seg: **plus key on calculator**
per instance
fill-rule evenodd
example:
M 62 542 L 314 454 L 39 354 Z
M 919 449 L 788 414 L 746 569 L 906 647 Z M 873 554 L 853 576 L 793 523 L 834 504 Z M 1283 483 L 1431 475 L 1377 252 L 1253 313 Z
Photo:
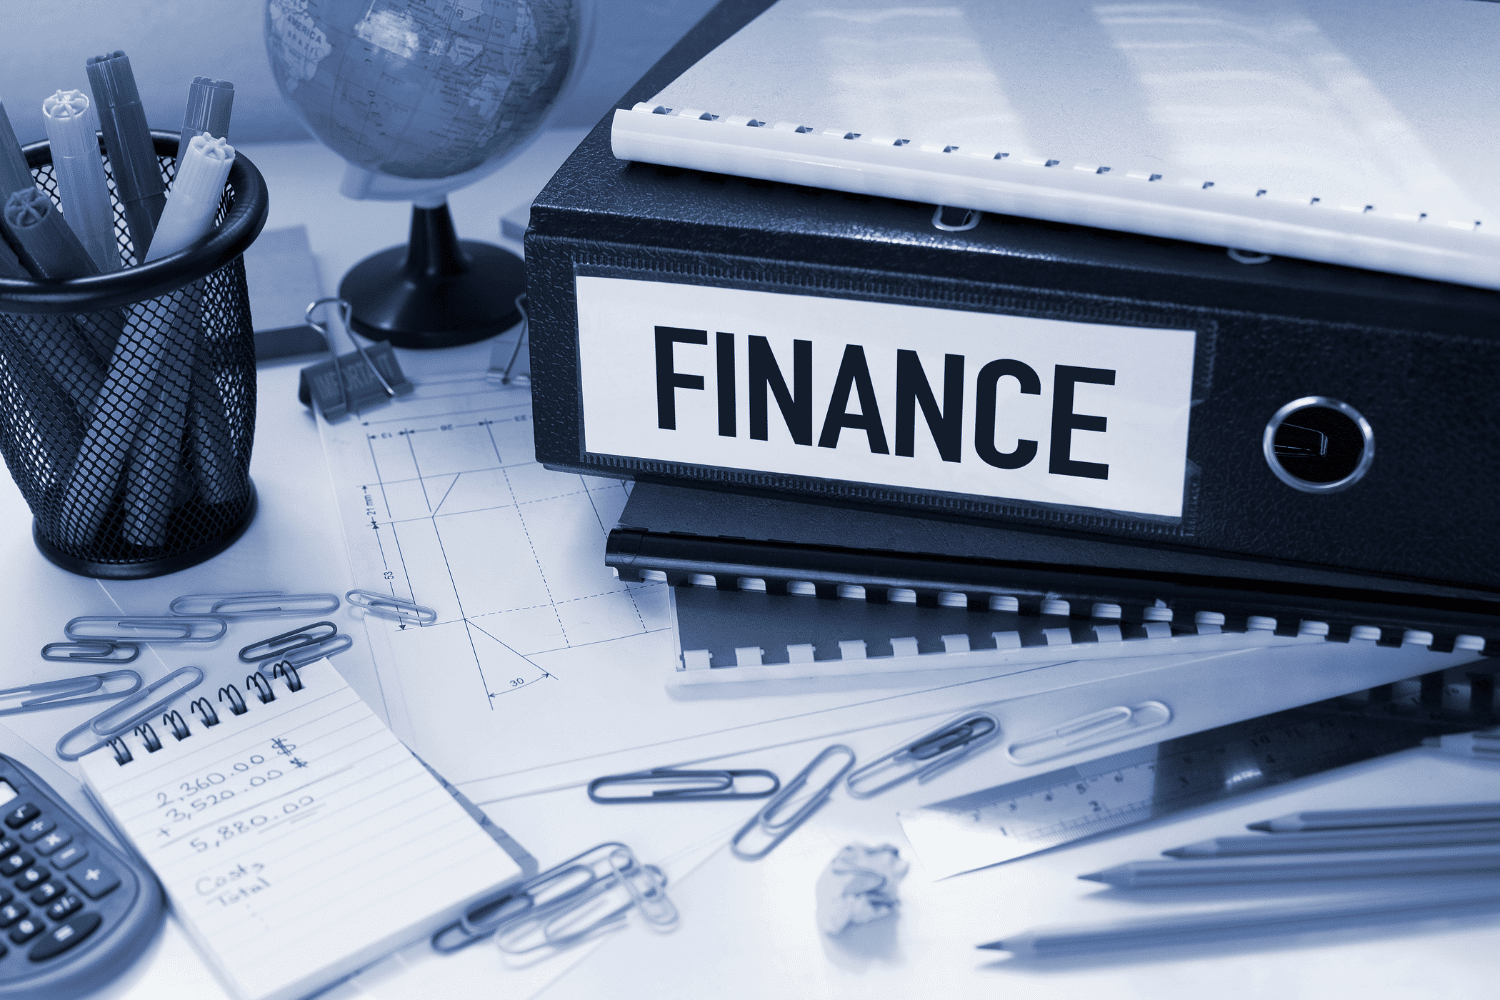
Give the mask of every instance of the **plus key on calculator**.
M 139 955 L 160 925 L 164 914 L 163 895 L 155 877 L 98 833 L 34 773 L 9 757 L 0 756 L 0 913 L 0 998 L 24 997 L 63 1000 L 94 991 L 110 981 Z

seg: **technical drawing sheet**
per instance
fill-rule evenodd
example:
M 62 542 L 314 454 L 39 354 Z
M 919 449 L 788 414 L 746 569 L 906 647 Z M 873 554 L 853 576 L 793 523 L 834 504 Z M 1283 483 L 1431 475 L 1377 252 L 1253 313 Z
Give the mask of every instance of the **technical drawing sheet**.
M 805 738 L 825 732 L 945 711 L 972 677 L 945 676 L 878 691 L 810 691 L 709 701 L 673 699 L 663 687 L 674 657 L 665 584 L 622 583 L 604 564 L 604 543 L 627 499 L 626 483 L 547 471 L 534 461 L 529 392 L 500 387 L 477 374 L 421 377 L 413 394 L 333 424 L 318 420 L 357 586 L 433 607 L 437 621 L 417 627 L 366 617 L 375 666 L 391 727 L 414 751 L 480 803 L 588 780 L 627 759 L 653 766 Z M 910 695 L 925 695 L 936 704 L 906 704 Z
M 665 584 L 622 583 L 604 564 L 604 543 L 627 499 L 626 483 L 547 471 L 534 461 L 529 392 L 490 383 L 477 373 L 419 377 L 413 394 L 333 424 L 318 420 L 357 586 L 433 607 L 437 620 L 417 627 L 366 617 L 370 646 L 391 727 L 412 749 L 479 804 L 585 783 L 603 774 L 696 762 L 901 722 L 945 716 L 971 705 L 1096 683 L 1110 676 L 1148 673 L 1195 657 L 1188 655 L 1040 665 L 1023 673 L 952 669 L 894 679 L 876 689 L 798 687 L 779 693 L 708 699 L 675 699 L 663 686 L 675 657 Z

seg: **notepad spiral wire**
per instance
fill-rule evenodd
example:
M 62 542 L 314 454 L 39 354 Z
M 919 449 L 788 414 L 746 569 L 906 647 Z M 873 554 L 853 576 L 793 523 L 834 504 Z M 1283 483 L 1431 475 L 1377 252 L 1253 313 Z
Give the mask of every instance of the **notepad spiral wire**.
M 677 657 L 668 687 L 921 672 L 937 669 L 1023 667 L 1057 662 L 1180 653 L 1207 654 L 1254 647 L 1331 641 L 1456 655 L 1463 662 L 1494 651 L 1500 642 L 1429 621 L 1439 632 L 1402 624 L 1361 622 L 1335 609 L 1321 620 L 1293 607 L 1293 602 L 1254 608 L 1220 595 L 1144 601 L 1066 593 L 1003 593 L 1000 588 L 956 585 L 904 586 L 814 580 L 755 567 L 755 576 L 615 566 L 622 579 L 671 583 Z M 1220 611 L 1203 607 L 1217 601 Z
M 218 688 L 217 699 L 226 708 L 230 718 L 248 714 L 252 702 L 247 700 L 235 684 L 229 683 Z M 200 726 L 205 731 L 223 723 L 215 704 L 207 697 L 199 697 L 189 703 L 187 711 L 190 717 L 196 712 Z M 257 671 L 246 676 L 245 688 L 262 705 L 278 700 L 274 685 L 263 673 Z M 179 710 L 171 709 L 162 715 L 162 727 L 179 743 L 194 735 L 191 726 Z M 271 677 L 283 680 L 287 693 L 297 693 L 306 689 L 298 671 L 289 661 L 280 661 L 270 668 Z M 164 743 L 151 723 L 143 722 L 132 729 L 147 753 L 155 753 L 163 749 Z M 121 734 L 106 742 L 120 766 L 130 763 L 136 758 Z

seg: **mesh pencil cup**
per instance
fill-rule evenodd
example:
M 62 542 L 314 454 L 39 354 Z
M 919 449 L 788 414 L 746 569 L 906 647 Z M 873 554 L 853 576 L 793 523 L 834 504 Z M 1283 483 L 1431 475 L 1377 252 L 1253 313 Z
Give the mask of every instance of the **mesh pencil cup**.
M 119 271 L 66 281 L 0 279 L 0 451 L 33 516 L 33 538 L 46 559 L 71 572 L 101 578 L 144 578 L 186 569 L 223 551 L 243 533 L 255 514 L 256 496 L 248 474 L 255 421 L 254 344 L 242 255 L 266 223 L 269 200 L 264 180 L 249 159 L 235 155 L 211 237 L 181 252 Z M 35 181 L 48 195 L 57 194 L 48 144 L 45 140 L 23 149 Z M 177 134 L 152 131 L 154 151 L 165 181 L 175 174 Z M 120 204 L 111 179 L 116 238 L 124 264 L 135 259 Z

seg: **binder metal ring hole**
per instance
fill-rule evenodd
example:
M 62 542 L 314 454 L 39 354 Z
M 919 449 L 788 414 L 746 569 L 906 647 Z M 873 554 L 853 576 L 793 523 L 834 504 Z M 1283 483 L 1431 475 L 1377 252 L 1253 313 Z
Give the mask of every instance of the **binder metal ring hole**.
M 975 229 L 984 215 L 981 211 L 939 205 L 935 209 L 932 218 L 932 224 L 936 229 L 946 232 L 961 232 Z
M 1365 475 L 1373 461 L 1375 450 L 1374 433 L 1369 423 L 1356 409 L 1341 401 L 1321 396 L 1308 396 L 1290 402 L 1279 409 L 1267 424 L 1263 436 L 1263 453 L 1270 469 L 1282 482 L 1302 492 L 1327 493 L 1350 487 Z

